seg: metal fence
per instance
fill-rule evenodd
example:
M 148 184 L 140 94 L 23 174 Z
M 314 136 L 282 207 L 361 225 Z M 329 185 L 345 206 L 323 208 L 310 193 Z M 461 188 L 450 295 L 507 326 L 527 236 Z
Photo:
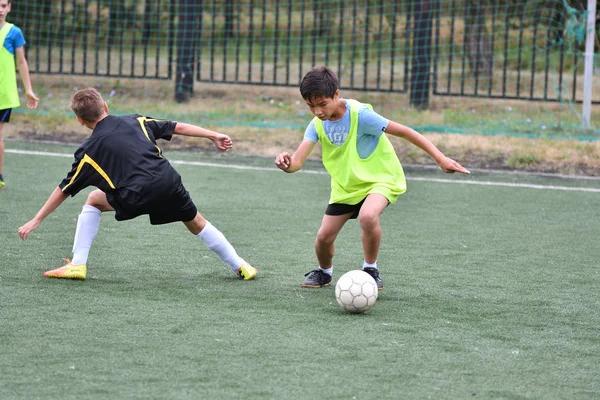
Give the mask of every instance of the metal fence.
M 275 0 L 181 1 L 150 0 L 142 1 L 43 0 L 17 2 L 13 8 L 13 22 L 22 26 L 28 43 L 26 49 L 31 71 L 35 73 L 176 80 L 176 86 L 193 85 L 193 81 L 278 86 L 298 86 L 303 75 L 314 65 L 329 65 L 337 72 L 342 88 L 352 90 L 404 93 L 421 85 L 423 91 L 434 95 L 552 101 L 581 101 L 582 51 L 581 34 L 574 22 L 572 10 L 567 9 L 563 0 L 528 0 L 520 7 L 511 2 L 420 0 L 401 1 L 378 0 L 369 2 L 332 0 L 279 1 Z M 596 92 L 593 104 L 600 103 Z

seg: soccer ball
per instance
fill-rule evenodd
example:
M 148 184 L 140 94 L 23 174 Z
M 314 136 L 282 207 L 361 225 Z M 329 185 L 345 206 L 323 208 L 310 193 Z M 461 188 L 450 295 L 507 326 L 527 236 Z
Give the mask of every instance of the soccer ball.
M 378 288 L 376 283 L 372 276 L 361 270 L 352 270 L 342 275 L 336 283 L 335 292 L 337 302 L 344 311 L 352 313 L 362 313 L 371 309 L 375 303 L 378 295 Z

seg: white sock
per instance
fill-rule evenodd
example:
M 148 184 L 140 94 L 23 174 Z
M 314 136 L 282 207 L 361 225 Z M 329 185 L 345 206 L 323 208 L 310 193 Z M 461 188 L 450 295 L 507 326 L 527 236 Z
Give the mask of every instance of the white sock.
M 366 268 L 373 268 L 378 269 L 377 265 L 377 261 L 371 264 L 365 261 L 363 261 L 363 265 L 362 269 L 364 270 Z
M 92 206 L 84 205 L 78 219 L 73 248 L 73 257 L 71 263 L 74 265 L 86 264 L 91 246 L 98 231 L 102 212 L 98 209 Z
M 332 276 L 333 272 L 333 266 L 327 269 L 324 269 L 320 267 L 318 269 L 324 272 L 324 273 L 330 275 L 328 276 Z
M 245 262 L 242 258 L 238 256 L 235 250 L 222 233 L 215 227 L 211 223 L 207 221 L 206 226 L 197 236 L 203 240 L 207 247 L 216 253 L 223 261 L 229 265 L 232 271 L 236 272 Z

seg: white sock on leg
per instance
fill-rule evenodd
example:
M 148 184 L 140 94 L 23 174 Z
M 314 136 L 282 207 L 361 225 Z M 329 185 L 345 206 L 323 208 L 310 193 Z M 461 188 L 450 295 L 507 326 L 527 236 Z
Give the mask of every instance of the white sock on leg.
M 73 248 L 73 257 L 71 263 L 74 265 L 86 264 L 91 246 L 98 231 L 102 212 L 98 209 L 92 206 L 84 205 L 78 219 Z
M 242 258 L 238 256 L 235 250 L 222 233 L 215 227 L 211 223 L 207 221 L 206 226 L 197 236 L 203 240 L 207 247 L 216 253 L 223 261 L 229 265 L 232 271 L 236 272 L 239 267 L 246 263 Z
M 324 269 L 320 267 L 317 268 L 322 271 L 326 274 L 330 276 L 332 276 L 333 272 L 333 266 L 327 269 Z

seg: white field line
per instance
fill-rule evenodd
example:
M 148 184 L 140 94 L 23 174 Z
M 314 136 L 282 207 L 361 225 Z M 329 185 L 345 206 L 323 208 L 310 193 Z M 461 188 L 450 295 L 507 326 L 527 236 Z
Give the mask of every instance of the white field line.
M 475 185 L 509 187 L 546 190 L 572 191 L 585 192 L 600 193 L 600 188 L 573 187 L 565 186 L 544 185 L 520 183 L 514 183 L 487 181 L 471 181 L 421 177 L 408 177 L 407 180 L 412 181 L 419 181 L 441 183 L 464 184 Z M 188 165 L 223 168 L 246 170 L 267 171 L 280 172 L 276 167 L 263 167 L 203 162 L 176 160 L 169 160 L 171 164 Z M 5 152 L 17 154 L 56 157 L 73 158 L 73 154 L 58 153 L 37 151 L 6 149 Z M 297 172 L 323 175 L 327 174 L 326 171 L 306 170 L 302 170 Z

